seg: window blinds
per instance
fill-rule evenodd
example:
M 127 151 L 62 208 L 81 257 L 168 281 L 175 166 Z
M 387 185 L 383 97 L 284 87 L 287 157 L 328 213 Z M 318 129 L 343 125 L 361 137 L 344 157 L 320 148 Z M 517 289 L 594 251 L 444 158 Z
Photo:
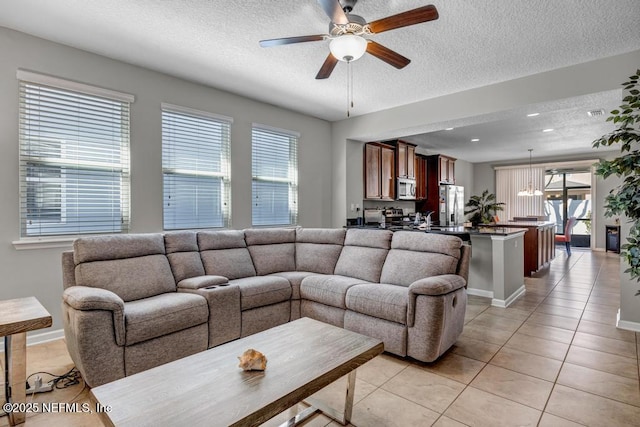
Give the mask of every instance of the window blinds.
M 298 211 L 297 206 L 297 147 L 299 135 L 294 132 L 254 125 L 252 135 L 252 226 L 296 225 Z
M 163 183 L 164 203 L 163 217 L 164 229 L 179 229 L 221 227 L 228 227 L 230 223 L 230 133 L 231 119 L 207 113 L 167 104 L 162 104 Z
M 32 237 L 94 233 L 108 233 L 127 232 L 129 228 L 129 121 L 131 96 L 111 97 L 98 96 L 87 92 L 91 87 L 70 82 L 68 86 L 82 89 L 77 91 L 45 83 L 50 82 L 61 84 L 62 80 L 25 72 L 39 82 L 20 80 L 19 151 L 21 237 Z M 96 92 L 104 93 L 102 89 L 96 88 Z

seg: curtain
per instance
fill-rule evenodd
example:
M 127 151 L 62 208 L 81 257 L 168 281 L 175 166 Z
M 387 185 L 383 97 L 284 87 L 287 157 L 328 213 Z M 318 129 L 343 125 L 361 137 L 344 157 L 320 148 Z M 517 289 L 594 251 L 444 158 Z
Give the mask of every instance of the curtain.
M 531 169 L 527 166 L 504 167 L 496 168 L 496 192 L 497 202 L 505 202 L 504 211 L 497 213 L 501 220 L 509 220 L 515 217 L 538 216 L 544 216 L 544 195 L 538 196 L 518 196 L 518 192 L 524 189 L 528 188 L 530 181 L 533 189 L 538 189 L 544 193 L 545 179 L 545 166 L 531 166 Z

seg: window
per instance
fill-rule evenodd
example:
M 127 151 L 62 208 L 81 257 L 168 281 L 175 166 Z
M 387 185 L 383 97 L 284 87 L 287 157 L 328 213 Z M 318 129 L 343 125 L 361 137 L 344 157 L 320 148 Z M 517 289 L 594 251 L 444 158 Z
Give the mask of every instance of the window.
M 252 226 L 295 225 L 297 221 L 297 147 L 299 134 L 289 131 L 271 128 L 254 124 L 252 132 Z
M 91 233 L 109 233 L 128 232 L 129 226 L 129 111 L 133 96 L 39 74 L 19 70 L 20 100 L 19 137 L 21 237 L 37 237 Z
M 208 113 L 166 104 L 162 104 L 163 195 L 164 199 L 163 220 L 165 230 L 177 229 L 225 227 L 230 226 L 230 173 L 229 169 L 230 145 L 230 127 L 233 119 Z

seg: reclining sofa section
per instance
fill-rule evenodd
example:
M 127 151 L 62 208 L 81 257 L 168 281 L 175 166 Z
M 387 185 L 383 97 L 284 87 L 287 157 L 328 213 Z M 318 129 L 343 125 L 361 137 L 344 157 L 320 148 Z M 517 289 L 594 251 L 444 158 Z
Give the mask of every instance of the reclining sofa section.
M 257 229 L 121 235 L 79 238 L 74 243 L 74 250 L 63 253 L 63 317 L 66 342 L 71 356 L 89 386 L 94 387 L 305 316 L 381 339 L 386 351 L 426 362 L 434 361 L 451 346 L 462 332 L 466 305 L 466 284 L 469 262 L 469 250 L 457 237 L 404 231 L 289 228 L 285 229 Z

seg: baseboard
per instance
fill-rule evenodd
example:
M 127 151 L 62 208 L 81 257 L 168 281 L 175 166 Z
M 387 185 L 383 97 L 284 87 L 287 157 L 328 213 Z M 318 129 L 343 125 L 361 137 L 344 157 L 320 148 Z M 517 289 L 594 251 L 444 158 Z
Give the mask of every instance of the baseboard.
M 468 295 L 472 295 L 477 296 L 488 298 L 493 298 L 494 293 L 495 292 L 486 290 L 471 288 L 467 287 L 466 291 Z
M 640 332 L 640 323 L 628 321 L 620 320 L 620 310 L 618 310 L 617 315 L 617 320 L 616 325 L 618 328 L 632 331 L 636 332 Z
M 27 346 L 39 344 L 64 338 L 64 331 L 65 330 L 61 329 L 56 330 L 27 335 Z M 4 340 L 0 340 L 0 352 L 4 352 Z
M 525 294 L 526 290 L 524 283 L 520 288 L 519 288 L 505 300 L 493 299 L 492 300 L 491 305 L 497 307 L 501 308 L 505 308 L 507 307 L 512 303 L 519 297 L 524 294 Z

